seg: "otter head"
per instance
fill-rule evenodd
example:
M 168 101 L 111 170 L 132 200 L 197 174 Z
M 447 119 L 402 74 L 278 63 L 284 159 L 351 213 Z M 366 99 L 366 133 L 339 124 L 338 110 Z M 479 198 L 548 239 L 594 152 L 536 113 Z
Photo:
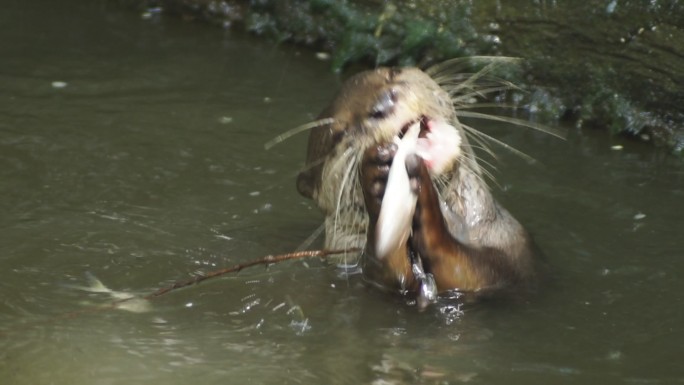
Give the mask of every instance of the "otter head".
M 327 183 L 326 171 L 336 173 L 330 162 L 343 156 L 345 160 L 341 165 L 350 163 L 355 155 L 362 154 L 370 145 L 392 141 L 395 136 L 400 135 L 416 122 L 420 122 L 422 139 L 429 135 L 431 128 L 442 123 L 449 123 L 458 126 L 452 103 L 449 94 L 424 72 L 416 68 L 379 68 L 360 73 L 347 80 L 329 107 L 322 112 L 318 119 L 328 119 L 331 123 L 313 129 L 310 135 L 305 169 L 298 176 L 297 187 L 301 194 L 315 200 L 327 211 L 334 208 L 321 205 L 322 190 L 331 188 L 322 184 L 325 179 Z M 443 161 L 436 169 L 437 173 L 447 171 L 454 159 Z M 434 138 L 433 142 L 438 142 L 440 138 Z M 452 154 L 449 158 L 456 158 L 456 154 Z

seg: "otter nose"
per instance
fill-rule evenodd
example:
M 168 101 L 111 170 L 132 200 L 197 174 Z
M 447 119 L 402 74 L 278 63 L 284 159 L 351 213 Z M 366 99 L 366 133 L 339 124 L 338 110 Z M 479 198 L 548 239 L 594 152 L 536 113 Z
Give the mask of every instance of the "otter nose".
M 371 109 L 370 113 L 370 117 L 376 119 L 380 119 L 384 118 L 393 113 L 396 104 L 397 98 L 397 92 L 393 87 L 381 93 L 378 99 Z

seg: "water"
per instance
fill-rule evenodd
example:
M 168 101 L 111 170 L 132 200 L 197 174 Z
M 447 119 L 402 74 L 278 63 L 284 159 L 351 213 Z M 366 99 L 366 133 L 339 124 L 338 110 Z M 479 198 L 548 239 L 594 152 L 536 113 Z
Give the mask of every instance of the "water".
M 74 290 L 73 285 L 86 285 L 89 272 L 114 289 L 144 294 L 193 274 L 295 249 L 321 223 L 320 213 L 294 189 L 295 176 L 304 159 L 305 136 L 295 137 L 266 152 L 262 145 L 282 131 L 313 119 L 340 83 L 312 54 L 176 20 L 147 20 L 96 2 L 13 2 L 1 12 L 0 77 L 0 272 L 0 379 L 7 384 L 240 383 L 408 383 L 545 384 L 628 383 L 667 384 L 684 382 L 684 371 L 679 363 L 684 336 L 681 229 L 684 192 L 684 165 L 648 146 L 610 138 L 601 132 L 571 130 L 566 142 L 533 132 L 475 122 L 489 133 L 538 159 L 539 165 L 529 165 L 505 151 L 498 151 L 496 196 L 531 230 L 553 269 L 542 293 L 522 303 L 488 303 L 462 308 L 446 303 L 421 313 L 403 301 L 339 276 L 335 270 L 315 260 L 252 269 L 157 298 L 143 313 L 107 310 L 70 314 L 110 302 L 110 296 Z

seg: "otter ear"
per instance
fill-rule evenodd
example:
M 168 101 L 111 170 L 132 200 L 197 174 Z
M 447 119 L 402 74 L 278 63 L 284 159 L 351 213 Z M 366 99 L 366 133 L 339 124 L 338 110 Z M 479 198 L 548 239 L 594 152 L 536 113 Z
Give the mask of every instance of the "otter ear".
M 312 128 L 309 135 L 308 144 L 307 155 L 304 168 L 299 174 L 297 180 L 297 188 L 300 194 L 311 199 L 315 199 L 321 184 L 323 165 L 327 155 L 333 150 L 333 141 L 332 143 L 333 130 L 330 124 L 326 124 Z
M 314 184 L 314 177 L 312 169 L 307 169 L 299 173 L 297 180 L 297 189 L 300 194 L 308 198 L 313 199 Z

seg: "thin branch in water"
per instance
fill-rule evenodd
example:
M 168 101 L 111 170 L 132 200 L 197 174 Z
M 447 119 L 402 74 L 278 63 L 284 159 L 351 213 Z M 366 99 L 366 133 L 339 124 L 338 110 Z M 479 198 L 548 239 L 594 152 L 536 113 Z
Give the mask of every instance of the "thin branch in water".
M 145 296 L 132 296 L 116 300 L 100 306 L 94 306 L 62 314 L 43 321 L 27 323 L 18 326 L 13 330 L 55 322 L 59 320 L 75 318 L 81 315 L 115 309 L 125 303 L 134 300 L 152 300 L 175 290 L 198 284 L 206 280 L 222 276 L 226 274 L 238 272 L 249 267 L 260 265 L 270 265 L 284 261 L 311 258 L 325 258 L 334 255 L 345 253 L 361 251 L 357 248 L 343 250 L 314 250 L 298 251 L 290 253 L 277 255 L 271 255 L 227 268 L 211 271 L 202 275 L 185 280 L 177 281 L 170 285 L 159 289 Z M 0 337 L 9 334 L 9 331 L 0 331 Z
M 312 250 L 298 251 L 290 253 L 278 255 L 271 255 L 227 268 L 216 270 L 182 281 L 178 281 L 169 286 L 161 288 L 154 292 L 141 298 L 151 300 L 167 293 L 181 288 L 198 284 L 206 280 L 218 277 L 230 273 L 238 272 L 246 268 L 258 265 L 270 265 L 289 260 L 301 259 L 318 257 L 319 258 L 325 258 L 332 255 L 359 251 L 358 249 L 336 250 L 324 250 Z M 117 302 L 117 304 L 132 299 L 131 297 Z

